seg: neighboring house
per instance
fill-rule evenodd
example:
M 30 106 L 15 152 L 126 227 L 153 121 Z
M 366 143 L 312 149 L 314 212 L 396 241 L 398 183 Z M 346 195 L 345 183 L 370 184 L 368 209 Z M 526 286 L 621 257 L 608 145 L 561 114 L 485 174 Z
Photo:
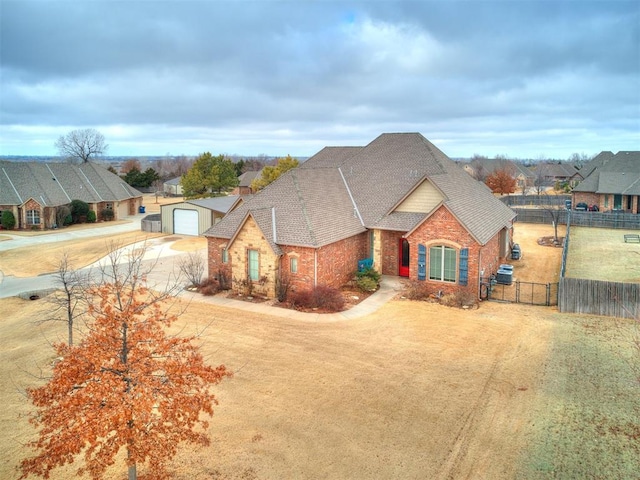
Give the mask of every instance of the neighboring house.
M 511 160 L 497 158 L 497 159 L 478 158 L 468 163 L 465 163 L 462 168 L 473 177 L 482 181 L 488 176 L 499 170 L 508 170 L 515 179 L 518 189 L 529 187 L 534 185 L 535 177 L 534 173 L 519 162 L 515 162 Z
M 573 164 L 565 162 L 556 163 L 540 162 L 534 167 L 534 174 L 536 178 L 541 177 L 540 180 L 547 185 L 553 185 L 557 182 L 562 183 L 571 183 L 575 177 L 578 170 Z
M 181 177 L 177 177 L 166 181 L 163 185 L 163 191 L 165 196 L 183 196 L 183 191 L 181 183 Z
M 200 235 L 223 218 L 226 213 L 236 206 L 242 203 L 242 198 L 238 196 L 224 196 L 201 199 L 187 200 L 182 202 L 164 205 L 161 206 L 161 232 L 170 234 Z
M 620 151 L 615 155 L 611 152 L 606 151 L 599 154 L 579 171 L 580 176 L 584 179 L 573 188 L 573 206 L 583 202 L 589 205 L 597 205 L 601 212 L 616 211 L 636 214 L 640 213 L 640 151 Z
M 239 185 L 232 190 L 231 195 L 248 195 L 254 193 L 251 187 L 253 180 L 257 178 L 261 175 L 261 171 L 247 171 L 242 174 L 238 177 Z
M 351 280 L 360 260 L 365 260 L 379 272 L 428 283 L 434 292 L 452 293 L 462 289 L 478 296 L 481 277 L 495 273 L 509 252 L 515 213 L 492 195 L 485 185 L 476 181 L 419 133 L 382 134 L 366 147 L 326 147 L 297 168 L 286 173 L 244 203 L 238 206 L 204 234 L 208 239 L 210 277 L 224 276 L 238 290 L 251 281 L 255 292 L 274 297 L 283 285 L 295 289 L 309 289 L 318 285 L 338 287 Z
M 16 218 L 18 229 L 29 228 L 41 229 L 57 227 L 57 207 L 70 204 L 72 200 L 81 200 L 87 203 L 96 214 L 98 220 L 103 219 L 103 210 L 113 210 L 113 218 L 117 219 L 136 214 L 142 204 L 142 194 L 105 168 L 91 162 L 78 165 L 68 163 L 15 162 L 0 161 L 0 210 L 11 210 Z

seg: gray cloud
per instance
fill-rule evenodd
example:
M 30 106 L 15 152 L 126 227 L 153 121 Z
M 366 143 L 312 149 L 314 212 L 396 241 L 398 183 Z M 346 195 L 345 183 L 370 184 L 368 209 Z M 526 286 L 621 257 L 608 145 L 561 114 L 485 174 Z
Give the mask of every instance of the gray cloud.
M 640 7 L 637 2 L 461 1 L 296 2 L 290 1 L 78 1 L 3 0 L 0 30 L 0 154 L 51 154 L 56 137 L 72 128 L 96 127 L 106 135 L 112 154 L 198 153 L 205 150 L 247 154 L 312 154 L 326 144 L 364 144 L 385 131 L 420 131 L 452 156 L 507 154 L 522 157 L 544 154 L 565 158 L 571 153 L 640 148 Z

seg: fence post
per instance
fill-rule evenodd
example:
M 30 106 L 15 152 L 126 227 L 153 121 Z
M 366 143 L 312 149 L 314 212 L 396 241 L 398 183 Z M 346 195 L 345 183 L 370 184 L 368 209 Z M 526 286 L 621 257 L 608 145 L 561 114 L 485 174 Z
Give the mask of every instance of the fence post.
M 518 279 L 516 282 L 516 289 L 515 298 L 515 302 L 518 303 L 520 302 L 520 282 Z
M 551 285 L 552 284 L 548 283 L 546 285 L 546 306 L 550 306 L 550 299 Z

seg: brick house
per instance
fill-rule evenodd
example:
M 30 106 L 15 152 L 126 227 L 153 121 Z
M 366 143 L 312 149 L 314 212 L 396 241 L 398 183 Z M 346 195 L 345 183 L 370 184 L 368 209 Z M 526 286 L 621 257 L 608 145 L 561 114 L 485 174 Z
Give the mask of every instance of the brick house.
M 136 214 L 142 203 L 142 194 L 105 168 L 90 162 L 79 165 L 66 163 L 18 162 L 0 161 L 0 211 L 9 210 L 15 215 L 17 228 L 41 229 L 57 227 L 57 212 L 59 207 L 70 204 L 72 200 L 81 200 L 89 204 L 90 209 L 94 211 L 98 220 L 102 219 L 103 211 L 112 210 L 114 219 Z
M 248 171 L 241 174 L 238 178 L 238 185 L 229 193 L 232 195 L 249 195 L 254 193 L 251 187 L 253 180 L 257 178 L 261 175 L 261 171 Z
M 580 183 L 573 188 L 572 197 L 573 206 L 579 203 L 585 203 L 590 206 L 597 205 L 600 212 L 616 211 L 636 214 L 640 213 L 640 151 L 621 151 L 616 154 L 607 151 L 603 151 L 595 157 L 579 171 L 579 177 L 583 179 Z
M 318 285 L 341 286 L 352 278 L 360 260 L 368 259 L 376 270 L 386 275 L 395 275 L 429 283 L 434 290 L 449 293 L 462 289 L 478 294 L 481 277 L 494 273 L 508 254 L 511 243 L 514 212 L 494 197 L 486 186 L 476 181 L 419 133 L 382 134 L 365 147 L 326 147 L 297 168 L 288 172 L 247 201 L 229 212 L 222 220 L 207 231 L 209 276 L 214 278 L 223 273 L 237 291 L 250 280 L 255 292 L 274 297 L 279 283 L 285 283 L 294 289 L 308 289 Z

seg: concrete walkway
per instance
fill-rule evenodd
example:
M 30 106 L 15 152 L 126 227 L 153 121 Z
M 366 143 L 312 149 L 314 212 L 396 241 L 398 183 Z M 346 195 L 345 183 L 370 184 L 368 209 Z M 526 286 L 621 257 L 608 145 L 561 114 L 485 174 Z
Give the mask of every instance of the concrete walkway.
M 224 296 L 204 296 L 198 293 L 184 291 L 180 296 L 191 301 L 233 308 L 254 313 L 280 317 L 299 321 L 318 322 L 335 322 L 355 319 L 366 316 L 376 311 L 402 291 L 403 285 L 398 277 L 384 275 L 381 279 L 380 288 L 366 299 L 346 311 L 335 313 L 308 313 L 260 303 L 252 303 L 228 298 Z

